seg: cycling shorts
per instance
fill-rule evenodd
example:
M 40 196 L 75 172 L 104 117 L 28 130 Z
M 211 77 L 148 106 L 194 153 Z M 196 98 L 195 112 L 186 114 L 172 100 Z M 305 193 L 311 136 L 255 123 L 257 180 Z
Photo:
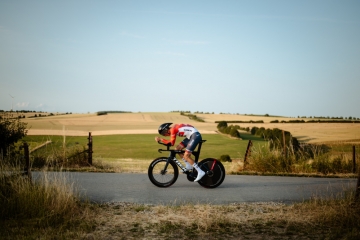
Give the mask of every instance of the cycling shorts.
M 194 132 L 190 137 L 190 139 L 186 138 L 180 143 L 186 148 L 186 151 L 191 152 L 193 152 L 200 141 L 202 141 L 202 137 L 200 133 L 198 132 Z

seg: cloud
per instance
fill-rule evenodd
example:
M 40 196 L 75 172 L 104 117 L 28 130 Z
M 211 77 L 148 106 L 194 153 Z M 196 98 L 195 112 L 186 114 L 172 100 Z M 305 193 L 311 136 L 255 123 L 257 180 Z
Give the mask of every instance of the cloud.
M 16 107 L 19 108 L 25 108 L 29 106 L 29 102 L 23 102 L 21 103 L 16 103 Z

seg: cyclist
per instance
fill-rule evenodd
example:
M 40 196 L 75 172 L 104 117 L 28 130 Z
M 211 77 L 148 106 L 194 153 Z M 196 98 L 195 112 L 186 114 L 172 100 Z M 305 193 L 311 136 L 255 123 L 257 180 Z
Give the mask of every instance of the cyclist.
M 193 169 L 193 167 L 197 170 L 198 174 L 196 179 L 193 181 L 195 182 L 199 181 L 205 174 L 205 172 L 201 170 L 191 157 L 191 154 L 195 149 L 198 144 L 202 139 L 202 137 L 198 130 L 191 125 L 187 124 L 176 124 L 172 127 L 169 126 L 173 123 L 164 123 L 159 126 L 158 131 L 160 135 L 165 136 L 170 136 L 170 140 L 163 139 L 159 137 L 155 137 L 155 141 L 160 143 L 167 144 L 174 146 L 177 136 L 184 137 L 186 138 L 176 146 L 176 150 L 181 150 L 185 148 L 185 154 L 179 154 L 182 159 L 186 165 L 186 169 L 189 170 Z

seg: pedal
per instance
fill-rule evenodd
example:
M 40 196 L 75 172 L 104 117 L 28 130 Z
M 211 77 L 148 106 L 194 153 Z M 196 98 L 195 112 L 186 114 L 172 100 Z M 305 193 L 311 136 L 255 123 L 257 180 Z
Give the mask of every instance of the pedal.
M 189 173 L 189 177 L 190 176 L 195 179 L 197 176 L 197 172 L 195 171 L 193 171 Z
M 192 173 L 188 173 L 190 174 L 187 174 L 187 179 L 191 182 L 193 182 L 196 178 L 196 176 L 192 176 Z

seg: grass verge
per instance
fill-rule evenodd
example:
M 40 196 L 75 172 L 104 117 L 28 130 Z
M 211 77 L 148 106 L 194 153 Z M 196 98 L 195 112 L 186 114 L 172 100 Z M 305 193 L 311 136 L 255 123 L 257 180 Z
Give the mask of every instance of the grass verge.
M 116 238 L 165 239 L 357 239 L 360 235 L 360 212 L 358 206 L 351 205 L 351 197 L 346 199 L 314 199 L 306 203 L 291 205 L 286 205 L 272 202 L 268 203 L 237 203 L 225 205 L 196 205 L 186 204 L 178 206 L 158 206 L 140 205 L 125 203 L 113 203 L 100 206 L 103 214 L 98 220 L 100 225 L 91 235 L 95 238 L 109 236 Z
M 40 226 L 36 223 L 36 219 L 24 224 L 23 220 L 17 223 L 8 220 L 3 222 L 4 229 L 2 233 L 3 239 L 66 239 L 70 238 L 75 239 L 360 239 L 360 219 L 358 206 L 351 206 L 347 200 L 314 200 L 309 202 L 293 205 L 287 205 L 272 202 L 256 203 L 238 203 L 223 205 L 197 205 L 187 204 L 172 206 L 141 205 L 132 203 L 110 203 L 102 205 L 86 204 L 81 207 L 88 209 L 88 213 L 74 220 L 58 225 L 51 224 Z
M 44 173 L 45 178 L 32 181 L 28 178 L 22 175 L 18 167 L 11 166 L 11 167 L 0 164 L 0 233 L 1 239 L 51 239 L 55 236 L 62 238 L 77 238 L 84 233 L 95 229 L 95 225 L 92 221 L 88 221 L 91 211 L 92 206 L 84 202 L 80 202 L 75 189 L 70 185 L 65 184 L 65 179 L 61 178 L 49 180 Z
M 31 181 L 20 174 L 14 174 L 18 169 L 1 166 L 0 175 L 0 233 L 1 239 L 175 239 L 292 239 L 360 239 L 360 204 L 354 204 L 354 193 L 349 193 L 340 198 L 322 199 L 316 198 L 300 204 L 287 205 L 279 203 L 237 203 L 222 205 L 200 204 L 149 205 L 129 203 L 117 203 L 97 204 L 86 202 L 81 202 L 73 185 L 65 184 L 65 179 L 60 178 L 50 181 L 45 172 L 44 178 L 36 181 Z

